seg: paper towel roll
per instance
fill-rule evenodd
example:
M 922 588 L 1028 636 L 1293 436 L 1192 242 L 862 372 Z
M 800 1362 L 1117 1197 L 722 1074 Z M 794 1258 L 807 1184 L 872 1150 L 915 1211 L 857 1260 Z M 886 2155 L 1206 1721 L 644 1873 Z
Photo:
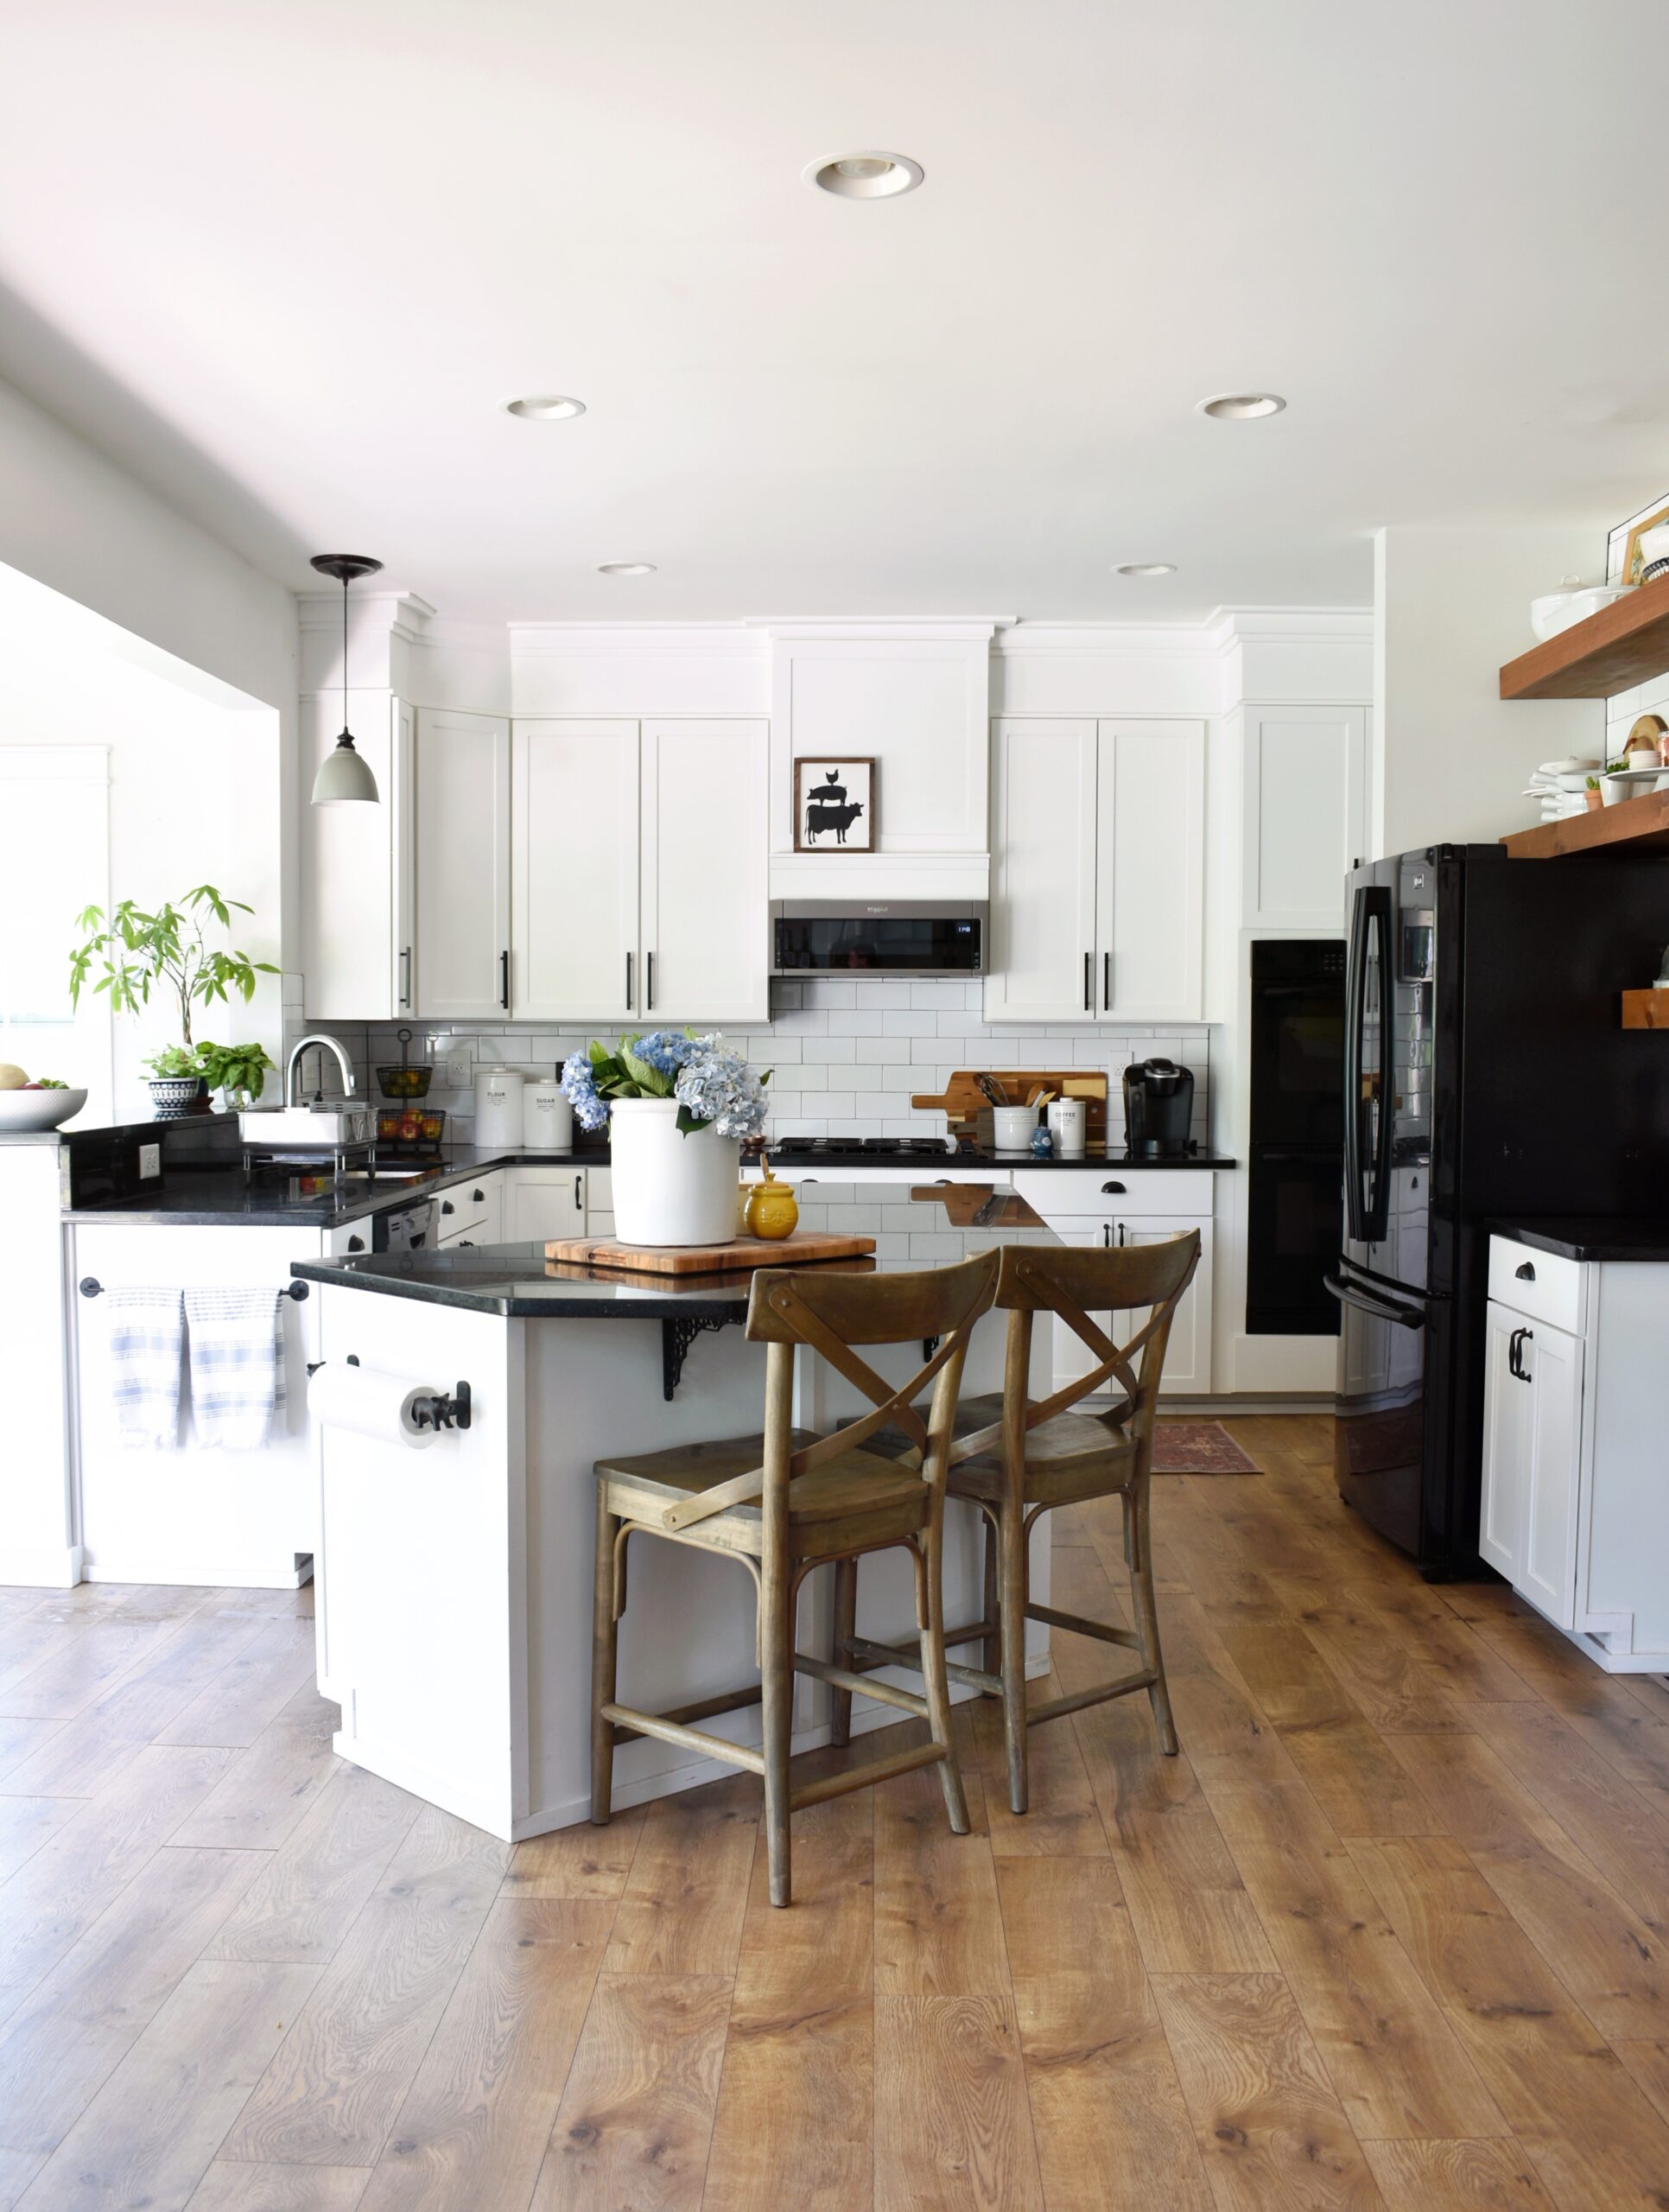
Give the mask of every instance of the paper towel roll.
M 308 1408 L 313 1420 L 370 1437 L 416 1448 L 426 1448 L 435 1441 L 436 1431 L 431 1427 L 418 1427 L 413 1409 L 417 1400 L 440 1395 L 435 1384 L 409 1385 L 402 1378 L 333 1360 L 320 1366 L 308 1381 Z

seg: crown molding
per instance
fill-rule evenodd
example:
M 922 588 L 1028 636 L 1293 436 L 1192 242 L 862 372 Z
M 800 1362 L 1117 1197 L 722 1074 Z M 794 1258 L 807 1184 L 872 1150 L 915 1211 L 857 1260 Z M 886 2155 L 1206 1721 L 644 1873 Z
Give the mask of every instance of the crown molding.
M 350 589 L 348 599 L 351 618 L 357 628 L 372 628 L 372 616 L 380 616 L 389 635 L 416 643 L 437 610 L 416 594 L 401 591 L 368 591 Z M 342 620 L 343 595 L 340 588 L 323 593 L 308 593 L 297 594 L 298 622 L 301 631 L 340 630 Z

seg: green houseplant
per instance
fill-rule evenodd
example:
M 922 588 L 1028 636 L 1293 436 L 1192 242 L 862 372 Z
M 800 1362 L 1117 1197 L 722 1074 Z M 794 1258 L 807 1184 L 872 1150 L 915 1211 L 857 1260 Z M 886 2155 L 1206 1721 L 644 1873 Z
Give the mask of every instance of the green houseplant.
M 233 912 L 253 912 L 244 902 L 227 899 L 211 884 L 187 891 L 178 906 L 168 900 L 150 912 L 125 899 L 107 916 L 100 906 L 88 906 L 76 919 L 81 940 L 70 953 L 72 1004 L 77 1006 L 84 988 L 106 995 L 112 1013 L 134 1013 L 149 1002 L 154 989 L 172 994 L 178 1008 L 181 1040 L 150 1056 L 152 1099 L 158 1119 L 206 1111 L 210 1083 L 256 1095 L 270 1062 L 260 1046 L 221 1047 L 194 1042 L 193 1010 L 215 1001 L 228 1004 L 234 991 L 248 1004 L 261 975 L 279 972 L 272 963 L 257 961 L 238 948 L 210 944 L 205 926 L 211 922 L 230 935 Z

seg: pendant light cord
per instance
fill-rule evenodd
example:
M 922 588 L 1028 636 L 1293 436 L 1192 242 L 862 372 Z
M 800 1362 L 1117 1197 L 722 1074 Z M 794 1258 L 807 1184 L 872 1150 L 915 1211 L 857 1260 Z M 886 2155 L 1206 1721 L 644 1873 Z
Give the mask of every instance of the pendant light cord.
M 348 639 L 348 598 L 349 579 L 346 572 L 342 578 L 343 599 L 343 657 L 344 722 L 343 735 L 351 739 L 349 722 Z

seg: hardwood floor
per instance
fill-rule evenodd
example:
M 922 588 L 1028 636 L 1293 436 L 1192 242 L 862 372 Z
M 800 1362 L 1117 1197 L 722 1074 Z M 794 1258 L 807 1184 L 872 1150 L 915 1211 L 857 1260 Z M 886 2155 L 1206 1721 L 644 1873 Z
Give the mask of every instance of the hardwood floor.
M 1087 1709 L 1033 1737 L 1033 1813 L 1007 1814 L 995 1707 L 960 1711 L 973 1834 L 951 1837 L 930 1772 L 815 1807 L 796 1821 L 794 1909 L 770 1908 L 751 1777 L 511 1849 L 333 1758 L 331 1709 L 312 1692 L 308 1592 L 0 1590 L 0 2212 L 1613 2212 L 1669 2203 L 1669 1694 L 1650 1681 L 1605 1677 L 1498 1584 L 1430 1587 L 1352 1519 L 1331 1491 L 1329 1425 L 1319 1419 L 1231 1421 L 1264 1473 L 1156 1483 L 1160 1609 L 1183 1757 L 1159 1757 L 1144 1700 Z M 1055 1567 L 1062 1605 L 1120 1617 L 1117 1516 L 1097 1505 L 1057 1516 Z M 1050 1694 L 1097 1681 L 1108 1655 L 1058 1637 Z M 904 1740 L 893 1730 L 812 1762 L 870 1761 Z

